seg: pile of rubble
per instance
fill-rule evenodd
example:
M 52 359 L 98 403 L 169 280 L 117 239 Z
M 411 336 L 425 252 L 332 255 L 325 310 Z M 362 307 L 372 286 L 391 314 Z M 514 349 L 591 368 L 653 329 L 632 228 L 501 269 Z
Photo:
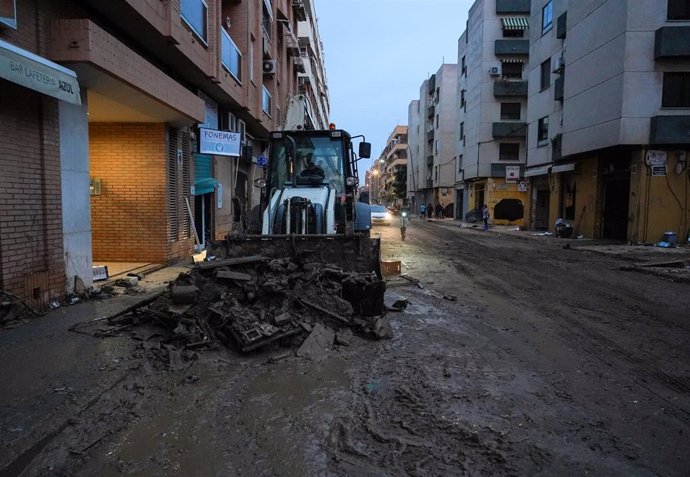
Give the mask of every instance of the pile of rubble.
M 385 283 L 373 273 L 348 272 L 335 266 L 321 263 L 307 263 L 295 258 L 270 259 L 262 256 L 250 256 L 198 263 L 190 272 L 182 274 L 162 293 L 145 300 L 107 319 L 116 331 L 142 323 L 152 323 L 167 330 L 169 341 L 179 348 L 191 350 L 219 342 L 236 348 L 242 352 L 249 352 L 277 341 L 288 340 L 292 337 L 321 331 L 324 325 L 330 329 L 349 329 L 338 334 L 343 339 L 352 330 L 381 338 L 390 336 L 390 329 L 383 320 Z

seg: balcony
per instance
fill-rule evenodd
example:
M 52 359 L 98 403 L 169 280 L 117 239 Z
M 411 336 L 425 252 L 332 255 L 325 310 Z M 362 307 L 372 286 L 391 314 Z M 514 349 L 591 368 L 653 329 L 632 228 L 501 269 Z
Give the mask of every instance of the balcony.
M 523 122 L 494 122 L 492 126 L 492 136 L 495 138 L 504 138 L 508 137 L 515 138 L 522 138 L 526 137 L 527 131 L 527 124 Z
M 304 61 L 302 57 L 298 56 L 294 57 L 293 58 L 293 63 L 295 67 L 295 70 L 299 73 L 306 73 L 306 70 Z
M 554 87 L 554 100 L 559 101 L 563 101 L 564 97 L 564 76 L 560 76 L 555 80 Z
M 432 130 L 427 132 L 427 142 L 432 142 L 434 139 L 434 131 Z
M 306 21 L 307 17 L 304 2 L 304 0 L 292 0 L 292 6 L 294 14 L 298 21 Z
M 673 27 L 662 27 L 655 31 L 655 44 L 654 59 L 669 58 L 690 58 L 690 26 L 675 26 Z
M 558 161 L 562 159 L 562 134 L 558 133 L 551 139 L 552 149 L 552 161 L 554 162 Z
M 435 107 L 436 106 L 432 105 L 427 108 L 427 117 L 430 118 L 434 116 L 435 112 Z
M 430 156 L 428 156 L 427 159 L 426 163 L 428 167 L 429 167 L 433 166 L 434 160 L 434 156 L 432 155 Z
M 527 97 L 528 89 L 528 81 L 494 81 L 494 97 Z
M 674 115 L 672 116 L 656 116 L 651 118 L 650 137 L 650 145 L 680 145 L 687 144 L 690 139 L 690 115 Z
M 496 0 L 496 14 L 529 14 L 531 11 L 530 4 L 530 0 Z
M 504 55 L 529 55 L 529 40 L 513 39 L 499 39 L 495 41 L 495 55 L 499 56 Z
M 567 30 L 567 12 L 565 12 L 559 16 L 557 20 L 556 31 L 556 37 L 559 39 L 565 39 Z

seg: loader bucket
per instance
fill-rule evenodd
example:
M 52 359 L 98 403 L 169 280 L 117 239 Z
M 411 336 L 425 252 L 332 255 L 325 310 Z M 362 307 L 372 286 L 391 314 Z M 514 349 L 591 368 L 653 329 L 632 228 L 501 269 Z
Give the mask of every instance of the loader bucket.
M 378 278 L 382 278 L 380 258 L 380 239 L 367 237 L 338 235 L 294 235 L 250 235 L 240 238 L 232 238 L 210 242 L 208 248 L 208 255 L 213 255 L 219 258 L 234 258 L 252 256 L 263 256 L 269 258 L 297 258 L 304 263 L 315 263 L 332 264 L 348 272 L 363 273 L 374 272 Z

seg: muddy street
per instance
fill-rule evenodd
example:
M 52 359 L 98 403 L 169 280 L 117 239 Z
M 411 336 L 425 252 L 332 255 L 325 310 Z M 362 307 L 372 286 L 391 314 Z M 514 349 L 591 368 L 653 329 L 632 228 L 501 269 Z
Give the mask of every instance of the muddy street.
M 78 306 L 63 310 L 59 329 L 49 329 L 45 317 L 1 334 L 4 363 L 16 343 L 40 326 L 46 342 L 60 340 L 75 359 L 55 362 L 61 351 L 43 348 L 44 370 L 38 365 L 0 370 L 2 381 L 18 386 L 0 402 L 3 450 L 0 454 L 0 476 L 89 475 L 260 475 L 264 476 L 323 475 L 685 475 L 689 474 L 690 390 L 690 338 L 688 282 L 620 269 L 636 262 L 670 260 L 643 250 L 629 255 L 622 248 L 460 227 L 453 221 L 429 222 L 413 219 L 403 243 L 397 225 L 374 228 L 382 239 L 383 260 L 401 260 L 403 273 L 420 283 L 394 279 L 388 282 L 386 305 L 406 299 L 404 311 L 388 311 L 394 338 L 376 341 L 355 334 L 349 345 L 337 345 L 309 359 L 296 356 L 294 343 L 282 343 L 244 356 L 224 347 L 200 351 L 173 366 L 163 366 L 142 343 L 157 331 L 142 328 L 105 339 L 65 332 L 77 320 Z M 59 365 L 59 379 L 49 371 Z

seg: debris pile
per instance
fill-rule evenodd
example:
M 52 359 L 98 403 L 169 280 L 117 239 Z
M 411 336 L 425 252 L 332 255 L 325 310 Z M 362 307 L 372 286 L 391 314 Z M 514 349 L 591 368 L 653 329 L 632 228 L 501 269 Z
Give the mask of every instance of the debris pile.
M 191 350 L 218 342 L 235 347 L 242 352 L 249 352 L 274 342 L 309 333 L 323 324 L 336 329 L 349 328 L 379 337 L 380 317 L 384 312 L 385 283 L 373 273 L 348 272 L 335 266 L 321 263 L 304 263 L 299 257 L 274 259 L 258 256 L 249 256 L 198 263 L 190 272 L 182 274 L 163 292 L 107 319 L 117 331 L 144 322 L 149 322 L 165 328 L 175 346 Z M 339 333 L 344 343 L 348 333 Z

